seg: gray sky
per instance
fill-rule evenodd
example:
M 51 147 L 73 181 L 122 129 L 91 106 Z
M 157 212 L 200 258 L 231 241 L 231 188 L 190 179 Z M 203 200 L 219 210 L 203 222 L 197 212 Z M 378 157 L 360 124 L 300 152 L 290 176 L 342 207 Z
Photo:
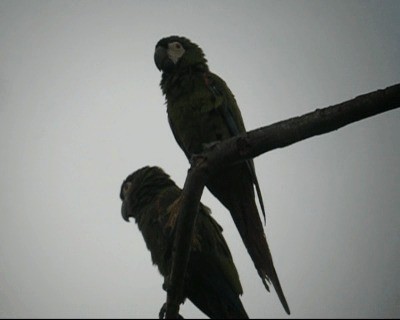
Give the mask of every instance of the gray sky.
M 382 1 L 5 1 L 0 1 L 0 161 L 0 317 L 155 317 L 166 296 L 161 289 L 162 279 L 155 268 L 136 225 L 122 221 L 118 194 L 121 182 L 130 173 L 147 164 L 161 166 L 182 187 L 189 164 L 174 139 L 167 123 L 164 100 L 159 87 L 160 75 L 153 62 L 154 46 L 160 38 L 174 34 L 186 36 L 203 48 L 212 71 L 224 78 L 236 96 L 248 130 L 354 98 L 358 95 L 400 83 L 400 1 Z M 400 224 L 399 109 L 351 125 L 342 129 L 258 157 L 255 162 L 267 210 L 267 233 L 278 274 L 294 317 L 400 317 Z M 266 293 L 228 213 L 207 191 L 202 199 L 222 226 L 239 272 L 244 290 L 242 301 L 250 317 L 286 317 L 275 292 Z M 180 311 L 186 317 L 205 317 L 188 300 Z

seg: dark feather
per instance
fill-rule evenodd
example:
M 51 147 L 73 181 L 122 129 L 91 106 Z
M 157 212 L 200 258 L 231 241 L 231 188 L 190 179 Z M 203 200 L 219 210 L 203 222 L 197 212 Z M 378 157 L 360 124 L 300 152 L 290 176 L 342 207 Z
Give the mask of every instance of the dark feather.
M 167 101 L 167 109 L 169 122 L 176 140 L 188 158 L 197 153 L 201 153 L 205 145 L 228 138 L 246 131 L 240 111 L 234 96 L 224 81 L 216 75 L 210 72 L 203 52 L 200 47 L 186 38 L 175 36 L 161 39 L 158 44 L 167 48 L 169 43 L 179 41 L 186 51 L 175 65 L 168 62 L 168 68 L 163 70 L 162 79 L 160 84 Z M 253 160 L 225 168 L 212 177 L 206 187 L 213 193 L 230 212 L 237 228 L 257 270 L 263 282 L 268 290 L 268 282 L 271 281 L 286 312 L 290 313 L 288 305 L 280 284 L 274 265 L 255 200 L 254 186 L 256 191 L 265 222 L 265 210 L 260 188 L 256 175 Z
M 213 81 L 209 80 L 209 74 L 207 73 L 205 74 L 206 84 L 214 95 L 216 99 L 220 98 L 222 102 L 218 109 L 223 119 L 224 119 L 232 137 L 238 135 L 245 130 L 240 130 L 238 125 L 234 118 L 234 114 L 232 113 L 232 109 L 227 102 L 220 90 L 217 86 Z M 247 160 L 246 163 L 254 185 L 256 189 L 257 195 L 264 219 L 264 223 L 266 222 L 266 218 L 265 209 L 261 192 L 255 170 L 254 162 L 251 160 Z
M 227 318 L 248 318 L 239 296 L 242 294 L 242 289 L 237 271 L 229 249 L 222 234 L 222 229 L 210 215 L 209 209 L 200 204 L 200 210 L 197 216 L 191 248 L 191 253 L 185 283 L 183 299 L 188 298 L 202 311 L 209 317 L 218 319 Z M 123 202 L 123 209 L 128 211 L 126 215 L 134 218 L 144 238 L 147 247 L 151 253 L 153 263 L 157 265 L 160 272 L 167 281 L 171 269 L 172 257 L 172 246 L 175 235 L 175 227 L 179 210 L 181 191 L 169 177 L 159 167 L 144 167 L 130 175 L 123 183 L 121 189 L 121 198 Z

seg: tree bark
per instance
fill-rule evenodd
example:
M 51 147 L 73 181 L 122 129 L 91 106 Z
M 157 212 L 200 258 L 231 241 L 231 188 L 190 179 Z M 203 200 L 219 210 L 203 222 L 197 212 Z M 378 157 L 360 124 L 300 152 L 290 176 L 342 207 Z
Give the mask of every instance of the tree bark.
M 182 297 L 184 282 L 184 278 L 190 254 L 190 241 L 203 189 L 209 177 L 222 166 L 226 166 L 255 157 L 277 148 L 282 148 L 305 139 L 333 131 L 354 122 L 400 107 L 400 83 L 387 88 L 359 96 L 351 100 L 332 106 L 316 110 L 307 114 L 272 124 L 231 138 L 218 143 L 201 154 L 191 158 L 191 167 L 188 172 L 183 191 L 174 245 L 173 260 L 172 268 L 167 296 L 166 318 L 170 319 L 177 318 Z

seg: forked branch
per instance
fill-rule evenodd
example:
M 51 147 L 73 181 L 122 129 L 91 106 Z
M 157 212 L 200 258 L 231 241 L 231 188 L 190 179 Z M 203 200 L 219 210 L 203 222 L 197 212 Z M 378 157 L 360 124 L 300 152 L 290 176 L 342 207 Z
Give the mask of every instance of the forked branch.
M 174 247 L 172 269 L 167 293 L 166 318 L 170 319 L 177 318 L 183 290 L 185 274 L 190 254 L 190 245 L 195 221 L 202 193 L 208 178 L 222 166 L 226 166 L 255 157 L 277 148 L 282 148 L 305 139 L 333 131 L 354 122 L 400 107 L 400 83 L 387 88 L 359 96 L 351 100 L 332 106 L 316 110 L 304 115 L 286 120 L 251 131 L 220 142 L 201 154 L 191 158 L 191 167 L 188 172 L 183 191 Z

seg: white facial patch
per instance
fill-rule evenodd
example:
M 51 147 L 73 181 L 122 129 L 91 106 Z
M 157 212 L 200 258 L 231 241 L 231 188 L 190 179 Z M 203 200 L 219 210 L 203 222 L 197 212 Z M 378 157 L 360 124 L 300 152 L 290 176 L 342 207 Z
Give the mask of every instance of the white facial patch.
M 175 64 L 176 64 L 183 55 L 185 52 L 185 50 L 182 45 L 178 42 L 171 42 L 173 43 L 169 43 L 168 46 L 167 54 L 170 60 Z

